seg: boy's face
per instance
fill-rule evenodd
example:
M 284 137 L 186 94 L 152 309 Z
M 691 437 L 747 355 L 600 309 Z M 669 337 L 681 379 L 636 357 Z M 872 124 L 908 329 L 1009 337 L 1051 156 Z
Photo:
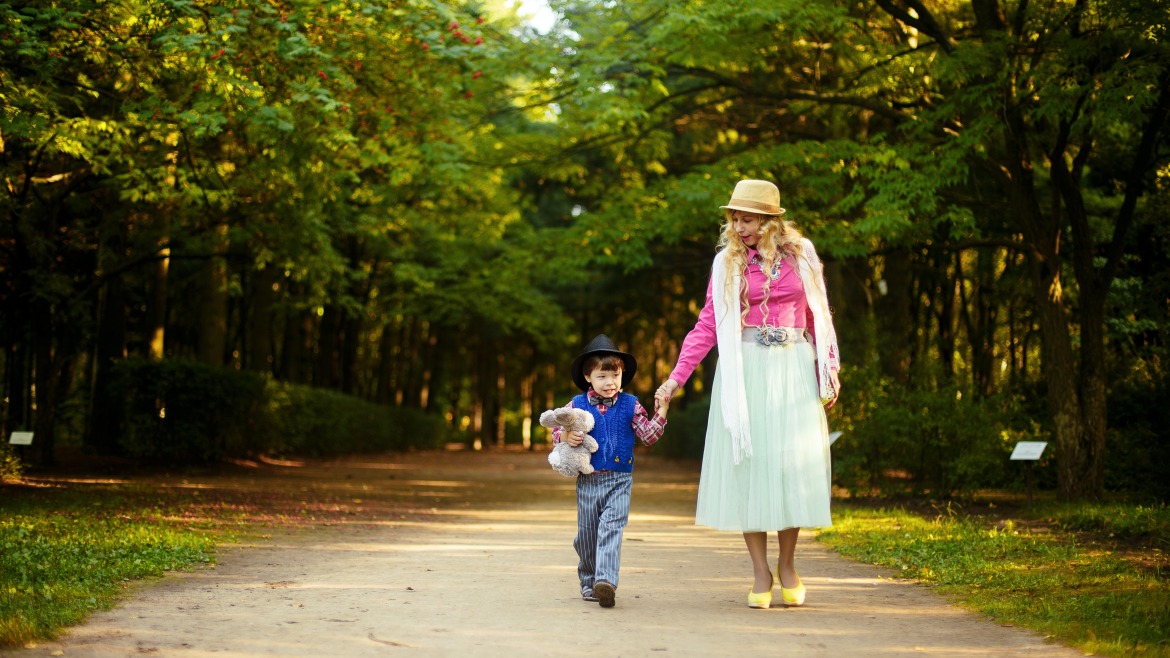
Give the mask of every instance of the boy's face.
M 614 397 L 619 391 L 621 387 L 622 377 L 623 372 L 620 368 L 616 370 L 604 370 L 599 367 L 584 376 L 586 380 L 597 394 L 602 397 Z

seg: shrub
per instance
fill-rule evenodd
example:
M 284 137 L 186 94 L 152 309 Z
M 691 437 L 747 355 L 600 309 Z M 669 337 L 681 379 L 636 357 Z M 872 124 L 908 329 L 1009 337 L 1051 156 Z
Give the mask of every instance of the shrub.
M 446 424 L 438 417 L 415 409 L 377 405 L 358 398 L 327 390 L 279 382 L 270 382 L 263 421 L 263 430 L 268 436 L 266 442 L 269 452 L 307 456 L 328 456 L 389 450 L 424 449 L 436 447 L 445 441 Z
M 113 399 L 121 400 L 123 419 L 120 446 L 127 456 L 147 463 L 166 464 L 206 463 L 227 457 L 253 453 L 262 448 L 251 425 L 264 400 L 266 380 L 260 374 L 184 361 L 160 361 L 128 360 L 117 365 L 112 375 Z
M 1112 385 L 1108 395 L 1108 425 L 1106 463 L 1106 488 L 1116 491 L 1121 490 L 1163 501 L 1170 499 L 1170 461 L 1164 458 L 1170 426 L 1170 406 L 1165 403 L 1170 397 L 1170 372 L 1163 365 L 1164 361 L 1158 354 L 1124 360 L 1129 367 L 1122 377 Z
M 114 368 L 114 399 L 121 400 L 124 432 L 119 443 L 127 456 L 149 463 L 167 465 L 202 464 L 230 457 L 245 457 L 265 453 L 285 455 L 322 456 L 435 447 L 445 440 L 446 425 L 441 418 L 417 410 L 379 405 L 333 391 L 279 382 L 257 373 L 182 361 L 126 361 Z
M 876 491 L 886 495 L 929 492 L 944 496 L 1011 484 L 1018 476 L 1008 459 L 1017 440 L 1033 440 L 1042 433 L 1036 422 L 1020 410 L 1018 402 L 1009 396 L 994 396 L 978 400 L 958 386 L 945 384 L 932 388 L 907 388 L 863 369 L 849 373 L 844 387 L 851 393 L 843 399 L 839 409 L 830 416 L 830 423 L 844 432 L 833 448 L 835 479 L 838 484 L 857 493 Z
M 0 443 L 0 481 L 7 479 L 19 479 L 23 471 L 23 467 L 21 462 L 14 450 L 7 442 Z

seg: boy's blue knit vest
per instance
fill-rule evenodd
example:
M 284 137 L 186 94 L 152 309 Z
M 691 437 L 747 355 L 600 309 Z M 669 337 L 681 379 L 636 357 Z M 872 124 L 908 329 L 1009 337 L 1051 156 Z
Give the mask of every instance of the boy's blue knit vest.
M 586 410 L 594 417 L 594 428 L 588 433 L 598 441 L 599 449 L 592 455 L 591 465 L 597 470 L 633 472 L 635 435 L 632 426 L 635 410 L 636 397 L 630 394 L 619 393 L 613 406 L 608 408 L 604 415 L 600 414 L 596 406 L 589 403 L 586 392 L 573 398 L 573 407 Z

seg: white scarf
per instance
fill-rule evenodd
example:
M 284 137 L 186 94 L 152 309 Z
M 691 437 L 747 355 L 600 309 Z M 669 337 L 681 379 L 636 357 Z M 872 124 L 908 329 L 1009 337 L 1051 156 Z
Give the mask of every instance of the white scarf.
M 740 293 L 743 274 L 738 271 L 733 274 L 730 288 L 727 284 L 725 262 L 727 255 L 725 249 L 715 255 L 712 270 L 712 296 L 719 356 L 719 381 L 721 389 L 721 408 L 724 424 L 731 436 L 734 464 L 752 456 L 752 449 L 746 392 L 743 377 L 743 362 Z M 798 267 L 808 304 L 813 314 L 820 397 L 825 400 L 832 398 L 831 366 L 837 364 L 838 353 L 835 331 L 832 325 L 825 289 L 822 266 L 810 240 L 802 239 L 803 257 L 798 259 Z

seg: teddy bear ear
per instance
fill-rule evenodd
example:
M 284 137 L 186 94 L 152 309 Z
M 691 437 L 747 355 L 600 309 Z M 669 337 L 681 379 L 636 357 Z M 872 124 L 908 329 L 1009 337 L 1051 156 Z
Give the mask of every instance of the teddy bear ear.
M 542 413 L 539 419 L 540 424 L 545 427 L 553 427 L 560 425 L 556 421 L 556 415 L 554 410 L 549 410 Z

